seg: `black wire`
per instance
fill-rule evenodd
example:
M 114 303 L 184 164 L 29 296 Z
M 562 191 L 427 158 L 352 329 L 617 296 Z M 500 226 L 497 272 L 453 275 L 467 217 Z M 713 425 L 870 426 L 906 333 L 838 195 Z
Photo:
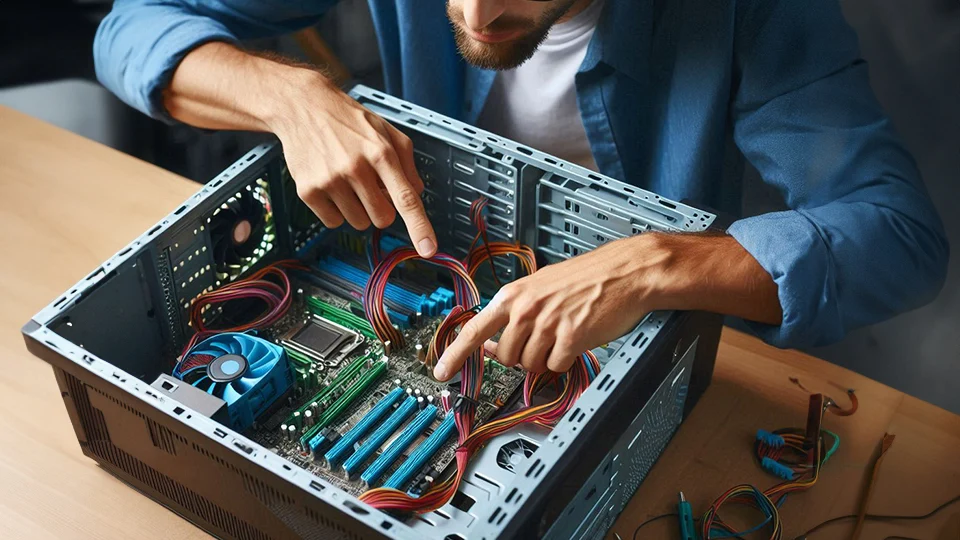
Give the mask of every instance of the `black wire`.
M 669 517 L 677 517 L 678 513 L 675 512 L 671 513 L 667 513 L 652 517 L 641 523 L 637 526 L 632 536 L 633 540 L 637 540 L 637 535 L 640 529 L 649 524 Z
M 946 508 L 960 501 L 960 494 L 935 508 L 926 514 L 920 515 L 895 515 L 873 514 L 866 514 L 865 520 L 878 520 L 882 521 L 895 520 L 923 520 L 931 517 Z M 798 536 L 795 540 L 805 540 L 809 535 L 826 526 L 832 523 L 849 519 L 853 519 L 859 517 L 855 513 L 850 515 L 838 516 L 824 521 Z

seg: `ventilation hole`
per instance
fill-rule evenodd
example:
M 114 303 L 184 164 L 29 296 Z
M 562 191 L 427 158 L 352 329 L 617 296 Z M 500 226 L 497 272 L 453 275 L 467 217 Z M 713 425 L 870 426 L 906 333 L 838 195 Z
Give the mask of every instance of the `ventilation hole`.
M 571 230 L 571 226 L 569 222 L 565 222 L 564 225 L 564 229 L 566 232 L 570 232 Z
M 161 388 L 164 390 L 169 391 L 173 391 L 178 386 L 164 379 L 161 383 Z
M 342 503 L 346 506 L 354 513 L 358 515 L 368 515 L 369 511 L 362 507 L 353 503 L 352 501 L 346 500 Z
M 539 472 L 534 473 L 538 468 L 542 469 L 541 461 L 538 457 L 528 470 L 525 476 L 529 477 L 532 475 L 538 476 Z
M 380 527 L 385 530 L 390 530 L 392 527 L 392 523 L 391 523 L 387 521 L 383 521 L 382 523 L 381 521 Z
M 598 389 L 602 391 L 607 391 L 612 387 L 615 380 L 608 373 L 601 382 Z
M 575 213 L 579 213 L 580 211 L 580 205 L 578 204 L 574 204 L 573 209 L 573 210 Z
M 604 466 L 602 470 L 602 475 L 606 475 L 609 474 L 610 468 L 611 470 L 612 461 L 608 461 Z
M 635 190 L 633 188 L 629 187 L 624 187 L 623 190 L 628 193 L 631 194 L 635 194 Z
M 544 162 L 545 161 L 548 163 L 555 165 L 557 164 L 557 161 L 553 159 L 548 157 L 549 158 L 544 158 Z
M 462 128 L 464 132 L 474 135 L 476 135 L 477 132 L 475 130 L 468 127 L 464 127 Z
M 571 201 L 567 200 L 565 202 L 565 209 L 570 210 L 572 205 Z
M 401 108 L 402 108 L 406 110 L 411 111 L 413 110 L 411 106 L 407 104 L 403 103 L 400 104 Z
M 386 100 L 386 98 L 382 95 L 378 93 L 375 92 L 371 95 L 377 99 L 382 100 Z
M 58 307 L 66 301 L 67 297 L 68 296 L 63 296 L 65 297 L 62 297 L 54 303 L 53 307 Z
M 521 146 L 517 146 L 517 150 L 520 152 L 529 156 L 532 156 L 533 152 L 533 151 L 525 147 Z
M 505 500 L 506 503 L 511 503 L 518 492 L 517 488 L 513 488 L 509 493 Z
M 246 161 L 249 162 L 253 161 L 257 156 L 257 154 L 253 154 L 249 156 Z
M 215 428 L 214 434 L 220 438 L 224 438 L 227 434 L 226 432 L 218 428 Z
M 408 123 L 415 126 L 420 124 L 417 120 L 413 118 L 410 118 L 405 121 Z
M 162 226 L 158 224 L 148 231 L 147 235 L 150 236 L 151 236 L 157 232 L 161 227 Z
M 594 174 L 588 174 L 588 178 L 598 181 L 602 181 L 602 179 L 598 176 Z
M 497 507 L 488 519 L 488 523 L 493 523 L 496 518 L 500 515 L 501 511 L 501 507 Z
M 468 512 L 473 505 L 477 502 L 472 498 L 466 495 L 459 491 L 457 491 L 454 495 L 450 503 L 454 507 L 464 512 Z
M 575 235 L 579 235 L 579 227 L 575 225 L 574 227 L 573 225 L 573 232 Z
M 133 249 L 130 247 L 128 247 L 126 248 L 117 254 L 117 256 L 121 257 L 125 255 L 131 251 Z
M 632 348 L 637 346 L 639 341 L 645 336 L 644 332 L 639 332 L 641 333 L 637 334 L 631 344 Z
M 181 407 L 178 406 L 173 410 L 174 414 L 179 415 L 181 415 L 186 410 Z
M 501 515 L 501 516 L 497 521 L 497 525 L 501 525 L 504 520 L 505 519 L 507 514 L 505 513 Z
M 609 220 L 609 217 L 605 214 L 598 212 L 596 215 L 597 218 L 604 221 Z
M 596 486 L 593 486 L 589 492 L 585 495 L 584 500 L 584 501 L 588 501 L 593 498 L 597 491 Z
M 323 491 L 326 487 L 316 481 L 311 481 L 309 485 L 311 488 L 317 491 Z
M 179 215 L 188 207 L 185 205 L 183 205 L 178 208 L 178 209 L 174 211 L 174 215 Z

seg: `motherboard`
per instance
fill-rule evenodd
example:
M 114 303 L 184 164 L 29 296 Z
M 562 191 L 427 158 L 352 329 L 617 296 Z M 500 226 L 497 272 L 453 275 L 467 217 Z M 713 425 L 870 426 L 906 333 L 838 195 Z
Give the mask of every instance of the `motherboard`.
M 357 301 L 335 285 L 337 279 L 318 280 L 314 274 L 291 274 L 293 297 L 289 311 L 275 324 L 250 333 L 250 339 L 261 340 L 282 348 L 292 381 L 286 391 L 251 421 L 244 434 L 294 464 L 320 476 L 355 496 L 373 487 L 388 485 L 415 494 L 425 491 L 453 460 L 457 437 L 452 417 L 442 404 L 444 396 L 452 403 L 458 395 L 459 376 L 447 382 L 437 382 L 424 358 L 428 344 L 453 299 L 440 288 L 431 295 L 436 301 L 422 307 L 428 312 L 414 312 L 405 318 L 398 305 L 396 316 L 407 345 L 402 348 L 378 340 Z M 524 378 L 523 371 L 486 359 L 481 397 L 476 404 L 476 419 L 479 424 L 493 416 L 513 399 Z M 397 287 L 418 287 L 400 280 Z

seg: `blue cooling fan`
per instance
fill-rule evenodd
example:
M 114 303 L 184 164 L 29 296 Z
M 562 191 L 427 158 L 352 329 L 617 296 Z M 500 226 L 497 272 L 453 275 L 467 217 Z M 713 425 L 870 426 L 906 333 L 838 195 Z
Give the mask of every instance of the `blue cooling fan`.
M 280 347 L 260 338 L 241 333 L 225 332 L 206 339 L 192 349 L 188 359 L 198 358 L 210 361 L 187 370 L 181 377 L 191 381 L 193 386 L 221 399 L 227 403 L 231 426 L 238 431 L 244 431 L 292 385 L 292 378 L 285 351 Z

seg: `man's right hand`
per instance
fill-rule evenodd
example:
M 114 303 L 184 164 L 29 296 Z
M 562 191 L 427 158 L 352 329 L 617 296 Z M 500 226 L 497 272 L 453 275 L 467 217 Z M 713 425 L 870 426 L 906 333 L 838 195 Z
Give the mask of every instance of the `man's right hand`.
M 217 129 L 267 130 L 276 134 L 282 143 L 288 168 L 297 186 L 297 193 L 329 229 L 338 227 L 345 221 L 360 231 L 372 226 L 383 229 L 392 224 L 398 212 L 406 225 L 411 241 L 421 256 L 429 257 L 437 252 L 437 240 L 420 198 L 424 187 L 415 167 L 412 143 L 407 136 L 345 94 L 323 75 L 313 70 L 251 55 L 228 44 L 214 42 L 200 46 L 183 59 L 164 95 L 164 104 L 174 118 L 196 126 Z

